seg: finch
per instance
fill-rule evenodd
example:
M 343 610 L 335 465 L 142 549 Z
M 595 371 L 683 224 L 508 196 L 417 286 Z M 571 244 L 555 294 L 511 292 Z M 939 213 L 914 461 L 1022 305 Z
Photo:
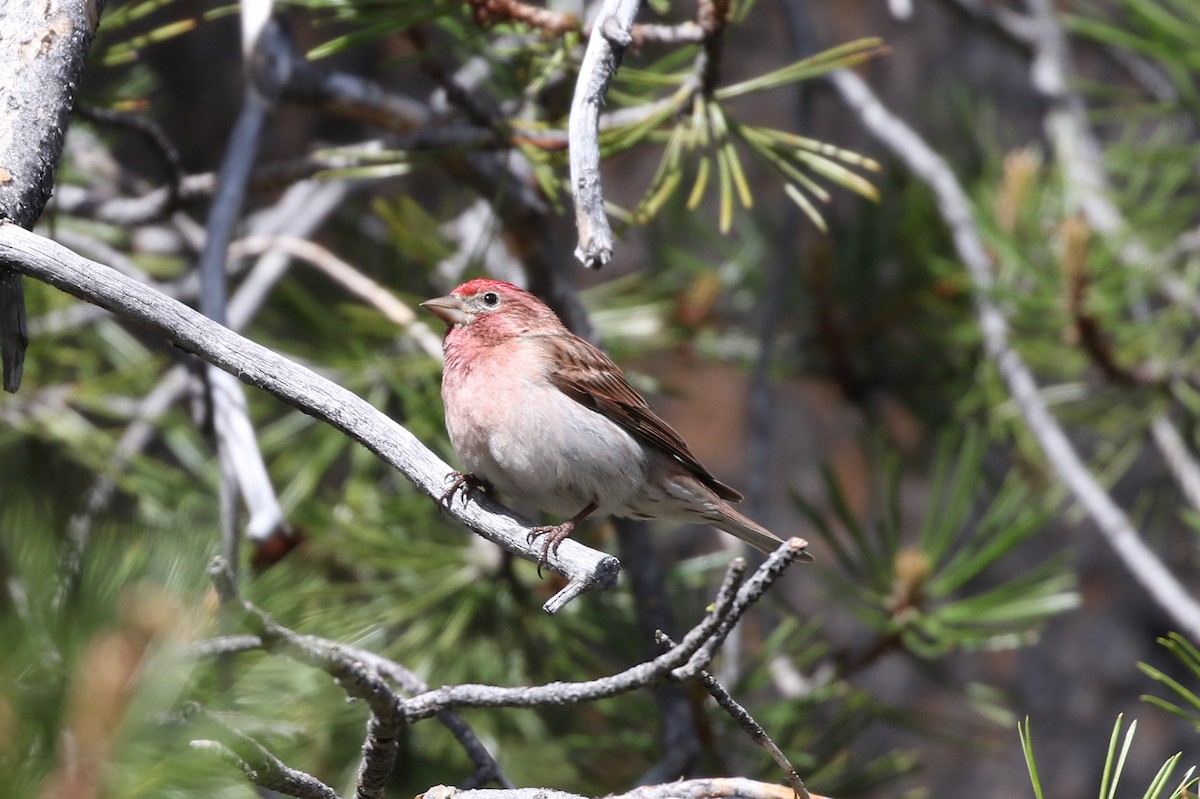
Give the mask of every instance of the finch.
M 420 303 L 447 324 L 443 345 L 445 359 L 441 390 L 449 439 L 467 473 L 457 475 L 442 501 L 449 502 L 464 486 L 493 488 L 510 499 L 568 519 L 558 524 L 531 528 L 530 541 L 545 535 L 539 568 L 582 519 L 597 513 L 644 520 L 657 519 L 712 525 L 769 554 L 783 541 L 730 506 L 743 496 L 718 480 L 694 457 L 682 437 L 649 406 L 606 353 L 570 332 L 552 310 L 531 293 L 505 282 L 478 278 L 463 284 L 447 295 Z

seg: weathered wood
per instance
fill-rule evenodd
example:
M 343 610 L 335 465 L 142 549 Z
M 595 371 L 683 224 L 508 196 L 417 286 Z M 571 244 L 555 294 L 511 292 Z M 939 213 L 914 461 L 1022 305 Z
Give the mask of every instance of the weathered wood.
M 31 230 L 50 198 L 78 83 L 105 0 L 0 0 L 0 217 Z M 13 393 L 20 385 L 27 339 L 23 291 L 20 274 L 0 268 L 0 356 L 3 362 L 3 387 Z

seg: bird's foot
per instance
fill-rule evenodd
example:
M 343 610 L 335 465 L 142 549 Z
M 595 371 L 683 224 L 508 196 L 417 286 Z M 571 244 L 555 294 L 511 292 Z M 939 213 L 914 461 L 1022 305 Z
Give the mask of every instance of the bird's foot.
M 545 535 L 545 539 L 538 563 L 538 575 L 540 579 L 542 567 L 546 565 L 548 556 L 551 551 L 557 556 L 559 546 L 563 540 L 567 539 L 577 524 L 597 509 L 598 501 L 592 501 L 572 518 L 557 525 L 539 526 L 531 527 L 526 541 L 531 544 L 539 537 Z
M 451 481 L 450 485 L 438 500 L 439 507 L 448 511 L 456 494 L 463 492 L 463 502 L 466 503 L 466 494 L 473 490 L 482 491 L 488 493 L 492 493 L 492 487 L 489 482 L 473 474 L 456 472 L 452 472 L 448 477 Z
M 532 545 L 537 538 L 544 536 L 540 557 L 538 561 L 537 570 L 538 577 L 541 578 L 542 569 L 546 564 L 551 550 L 556 556 L 561 542 L 569 537 L 576 524 L 574 518 L 556 525 L 533 526 L 527 536 L 527 542 Z

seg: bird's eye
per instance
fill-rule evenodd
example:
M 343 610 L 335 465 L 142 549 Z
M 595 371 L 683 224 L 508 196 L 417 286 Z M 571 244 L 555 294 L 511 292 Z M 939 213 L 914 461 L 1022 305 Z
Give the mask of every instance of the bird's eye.
M 482 297 L 484 304 L 490 307 L 494 307 L 498 305 L 500 301 L 500 299 L 497 293 L 489 291 L 489 292 L 484 293 Z

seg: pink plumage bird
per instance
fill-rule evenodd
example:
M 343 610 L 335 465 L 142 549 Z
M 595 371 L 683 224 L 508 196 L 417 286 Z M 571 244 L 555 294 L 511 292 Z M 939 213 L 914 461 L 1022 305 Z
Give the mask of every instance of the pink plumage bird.
M 541 565 L 583 518 L 593 514 L 711 524 L 769 554 L 783 541 L 727 504 L 743 499 L 737 491 L 717 480 L 695 457 L 681 438 L 626 381 L 620 368 L 604 352 L 569 331 L 551 309 L 527 291 L 505 282 L 477 278 L 460 286 L 447 295 L 420 303 L 446 323 L 442 392 L 448 436 L 467 473 L 458 475 L 443 500 L 449 502 L 457 491 L 468 485 L 494 488 L 508 499 L 570 518 L 559 524 L 533 528 L 529 539 L 545 534 Z

